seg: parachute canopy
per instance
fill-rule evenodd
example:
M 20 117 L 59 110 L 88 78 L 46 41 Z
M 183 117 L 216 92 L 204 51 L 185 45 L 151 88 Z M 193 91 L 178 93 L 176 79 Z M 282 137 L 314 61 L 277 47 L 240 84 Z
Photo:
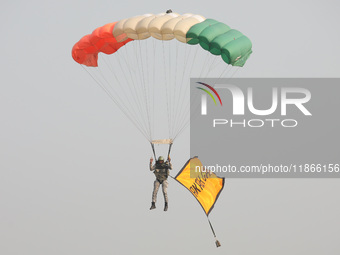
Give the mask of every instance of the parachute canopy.
M 72 50 L 72 55 L 74 60 L 79 63 L 88 66 L 98 66 L 98 53 L 112 54 L 127 43 L 133 40 L 143 40 L 152 37 L 156 39 L 166 41 L 174 39 L 174 38 L 180 42 L 190 45 L 194 45 L 199 44 L 204 49 L 215 55 L 220 55 L 225 63 L 235 66 L 243 66 L 251 53 L 252 44 L 250 40 L 240 32 L 231 28 L 227 25 L 214 19 L 205 19 L 202 15 L 186 14 L 180 15 L 176 13 L 161 13 L 156 15 L 152 14 L 147 14 L 134 17 L 107 24 L 94 30 L 91 34 L 84 36 L 79 42 L 75 44 Z
M 208 216 L 217 200 L 220 194 L 224 187 L 225 178 L 217 177 L 215 173 L 210 173 L 209 171 L 205 171 L 201 162 L 198 157 L 194 157 L 187 161 L 187 162 L 182 169 L 176 176 L 175 179 L 191 192 L 194 197 L 195 197 L 202 207 L 207 216 Z
M 213 77 L 230 78 L 244 65 L 252 51 L 252 43 L 244 34 L 215 19 L 207 19 L 203 16 L 189 13 L 182 15 L 170 12 L 155 14 L 146 14 L 120 20 L 95 29 L 92 33 L 84 36 L 73 46 L 72 56 L 119 108 L 147 140 L 152 144 L 171 144 L 183 132 L 190 122 L 190 93 L 189 78 L 193 77 L 200 78 Z

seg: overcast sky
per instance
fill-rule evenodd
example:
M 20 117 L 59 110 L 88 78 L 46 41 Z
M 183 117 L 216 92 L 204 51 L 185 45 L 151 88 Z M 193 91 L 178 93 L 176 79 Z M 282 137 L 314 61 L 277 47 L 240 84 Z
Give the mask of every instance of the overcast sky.
M 195 0 L 179 1 L 86 1 L 33 1 L 2 1 L 0 12 L 1 42 L 0 131 L 0 255 L 71 254 L 186 254 L 285 254 L 339 254 L 339 180 L 285 179 L 229 179 L 210 217 L 223 247 L 216 249 L 205 215 L 191 194 L 171 179 L 169 187 L 170 209 L 165 213 L 161 210 L 163 199 L 159 193 L 158 210 L 149 211 L 154 176 L 147 169 L 151 151 L 147 142 L 71 57 L 72 46 L 84 35 L 107 23 L 145 13 L 160 13 L 170 8 L 177 13 L 195 13 L 224 22 L 246 34 L 253 41 L 253 53 L 245 67 L 237 73 L 237 77 L 339 77 L 340 60 L 339 41 L 339 0 L 314 1 L 279 1 L 261 0 L 199 1 Z M 174 146 L 172 155 L 175 175 L 189 157 L 189 133 L 187 129 Z

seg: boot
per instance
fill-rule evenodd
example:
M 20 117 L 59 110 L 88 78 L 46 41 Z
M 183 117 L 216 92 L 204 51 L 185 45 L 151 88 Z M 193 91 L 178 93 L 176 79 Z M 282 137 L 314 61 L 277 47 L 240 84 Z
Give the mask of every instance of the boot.
M 165 202 L 164 211 L 167 211 L 168 209 L 168 204 L 169 203 Z
M 150 210 L 155 209 L 156 209 L 155 202 L 152 202 L 150 209 Z

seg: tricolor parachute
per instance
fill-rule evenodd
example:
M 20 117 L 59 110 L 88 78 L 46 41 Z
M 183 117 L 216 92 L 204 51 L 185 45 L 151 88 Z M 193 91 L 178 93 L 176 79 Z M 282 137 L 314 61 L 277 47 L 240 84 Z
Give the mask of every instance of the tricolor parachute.
M 75 44 L 72 50 L 72 55 L 75 61 L 86 66 L 98 66 L 98 53 L 112 54 L 127 43 L 133 40 L 144 40 L 152 37 L 159 40 L 168 41 L 175 38 L 180 42 L 192 45 L 200 44 L 202 48 L 215 55 L 220 55 L 225 62 L 234 66 L 243 66 L 248 57 L 252 53 L 251 49 L 252 45 L 250 40 L 240 32 L 221 22 L 211 19 L 206 19 L 202 16 L 198 15 L 188 14 L 181 15 L 173 13 L 162 13 L 157 15 L 149 14 L 134 17 L 105 25 L 94 30 L 92 34 L 84 36 L 79 42 Z
M 237 30 L 231 29 L 228 25 L 214 19 L 207 19 L 203 16 L 189 13 L 181 15 L 176 13 L 168 12 L 166 13 L 141 15 L 107 24 L 96 29 L 90 34 L 84 36 L 75 44 L 72 50 L 72 58 L 81 65 L 116 104 L 154 148 L 154 144 L 171 144 L 183 131 L 189 123 L 189 111 L 190 107 L 189 92 L 189 78 L 219 77 L 223 78 L 233 76 L 238 69 L 243 66 L 252 52 L 252 43 L 247 37 Z

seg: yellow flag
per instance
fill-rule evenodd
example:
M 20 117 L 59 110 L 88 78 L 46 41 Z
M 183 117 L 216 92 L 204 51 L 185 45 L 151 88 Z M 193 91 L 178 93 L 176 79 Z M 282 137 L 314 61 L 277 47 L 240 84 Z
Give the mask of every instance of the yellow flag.
M 195 157 L 190 159 L 176 176 L 175 179 L 190 191 L 195 197 L 200 204 L 207 215 L 210 213 L 213 208 L 215 203 L 224 187 L 224 183 L 225 179 L 217 176 L 215 174 L 205 170 L 201 162 L 198 158 L 199 157 Z

